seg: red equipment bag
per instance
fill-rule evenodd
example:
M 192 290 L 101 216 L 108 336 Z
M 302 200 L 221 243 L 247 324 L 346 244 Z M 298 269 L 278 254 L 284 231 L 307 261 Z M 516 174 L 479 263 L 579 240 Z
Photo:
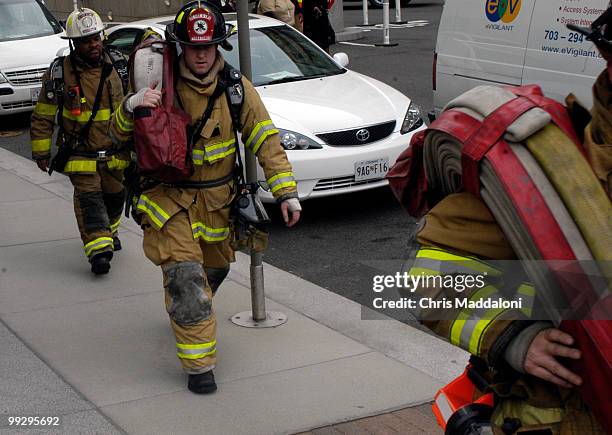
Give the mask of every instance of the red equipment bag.
M 142 107 L 134 109 L 134 144 L 137 157 L 137 166 L 140 174 L 160 181 L 172 183 L 187 180 L 193 173 L 194 169 L 191 154 L 191 146 L 188 135 L 188 127 L 192 121 L 191 116 L 179 108 L 174 106 L 174 68 L 175 50 L 172 45 L 167 45 L 164 49 L 164 69 L 163 73 L 164 81 L 162 99 L 162 105 L 153 109 Z

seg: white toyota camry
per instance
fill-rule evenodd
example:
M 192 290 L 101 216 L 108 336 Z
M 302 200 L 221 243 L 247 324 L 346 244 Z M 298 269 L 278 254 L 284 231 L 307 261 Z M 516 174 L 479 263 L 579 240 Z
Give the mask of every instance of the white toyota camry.
M 339 52 L 332 58 L 299 32 L 279 21 L 259 15 L 250 15 L 252 67 L 252 80 L 280 133 L 282 145 L 286 150 L 298 183 L 300 200 L 318 197 L 341 194 L 379 187 L 387 184 L 384 177 L 399 155 L 408 145 L 413 134 L 424 127 L 419 108 L 400 92 L 372 78 L 346 69 L 348 55 Z M 174 21 L 172 15 L 115 26 L 109 30 L 108 43 L 126 54 L 130 52 L 136 37 L 148 27 L 164 32 L 166 25 Z M 223 52 L 224 59 L 234 66 L 239 67 L 237 34 L 229 39 L 235 49 Z M 227 22 L 235 24 L 237 14 L 225 14 Z M 262 192 L 263 201 L 273 201 L 271 193 Z M 261 171 L 259 179 L 266 179 Z

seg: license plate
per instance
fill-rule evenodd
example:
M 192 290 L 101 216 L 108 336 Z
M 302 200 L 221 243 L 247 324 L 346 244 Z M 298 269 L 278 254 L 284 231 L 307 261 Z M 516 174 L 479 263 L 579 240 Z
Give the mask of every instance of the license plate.
M 380 159 L 366 161 L 355 162 L 355 181 L 362 181 L 376 179 L 382 179 L 387 173 L 389 169 L 388 158 L 384 158 Z
M 42 88 L 34 88 L 32 89 L 31 90 L 31 99 L 34 103 L 38 101 L 41 89 Z

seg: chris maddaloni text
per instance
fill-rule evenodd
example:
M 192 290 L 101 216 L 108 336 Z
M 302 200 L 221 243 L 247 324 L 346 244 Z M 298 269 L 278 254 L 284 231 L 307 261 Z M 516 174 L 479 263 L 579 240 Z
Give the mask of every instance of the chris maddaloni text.
M 471 309 L 469 310 L 478 309 L 522 309 L 522 298 L 518 298 L 513 300 L 507 300 L 503 298 L 491 298 L 475 300 L 471 300 L 467 298 L 455 298 L 451 299 L 445 298 L 440 299 L 424 298 L 419 299 L 403 298 L 388 300 L 381 298 L 374 298 L 372 304 L 373 308 L 378 309 Z

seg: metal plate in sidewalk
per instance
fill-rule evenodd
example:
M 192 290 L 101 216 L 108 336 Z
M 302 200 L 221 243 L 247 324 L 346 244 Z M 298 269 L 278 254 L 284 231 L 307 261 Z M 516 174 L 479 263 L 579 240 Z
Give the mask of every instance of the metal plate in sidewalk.
M 246 311 L 233 315 L 230 320 L 236 325 L 249 328 L 265 328 L 276 327 L 286 323 L 288 319 L 285 313 L 271 311 L 267 312 L 266 319 L 261 321 L 254 321 L 252 315 L 252 311 Z

